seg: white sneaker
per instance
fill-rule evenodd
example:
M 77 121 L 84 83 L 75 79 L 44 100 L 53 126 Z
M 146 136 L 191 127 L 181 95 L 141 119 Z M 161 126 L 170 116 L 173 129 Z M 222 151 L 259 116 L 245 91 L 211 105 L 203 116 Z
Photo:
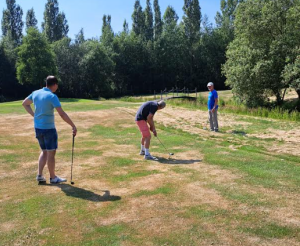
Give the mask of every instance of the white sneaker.
M 63 182 L 66 182 L 67 180 L 68 179 L 64 179 L 57 176 L 54 177 L 56 178 L 51 179 L 50 177 L 50 183 L 55 184 Z
M 145 151 L 143 150 L 141 150 L 140 153 L 140 155 L 145 155 Z
M 149 155 L 145 155 L 144 158 L 145 160 L 149 160 L 158 161 L 158 159 L 150 154 Z
M 44 176 L 38 175 L 37 174 L 36 180 L 39 182 L 46 182 L 46 180 Z

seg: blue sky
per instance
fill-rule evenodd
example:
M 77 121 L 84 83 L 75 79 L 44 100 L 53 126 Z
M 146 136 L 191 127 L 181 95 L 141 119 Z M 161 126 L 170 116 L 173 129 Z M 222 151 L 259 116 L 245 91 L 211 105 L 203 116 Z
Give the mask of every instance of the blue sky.
M 114 32 L 118 32 L 122 30 L 122 26 L 125 18 L 130 24 L 130 30 L 131 28 L 131 17 L 135 0 L 59 0 L 60 11 L 65 12 L 70 28 L 69 35 L 72 39 L 78 33 L 81 28 L 84 28 L 85 38 L 99 37 L 101 34 L 102 18 L 104 14 L 110 14 L 112 17 L 112 25 Z M 23 18 L 25 21 L 27 10 L 33 7 L 35 11 L 38 22 L 38 26 L 40 27 L 43 20 L 43 16 L 46 0 L 16 0 L 16 3 L 22 7 L 24 13 Z M 202 15 L 206 14 L 209 18 L 210 22 L 214 23 L 214 18 L 217 12 L 220 8 L 220 0 L 199 0 L 202 11 Z M 162 14 L 163 14 L 168 5 L 172 5 L 181 19 L 183 14 L 182 7 L 185 0 L 159 0 Z M 2 18 L 2 10 L 6 8 L 6 0 L 0 0 L 1 20 Z M 142 6 L 145 8 L 146 0 L 140 0 Z M 151 1 L 153 5 L 153 0 Z

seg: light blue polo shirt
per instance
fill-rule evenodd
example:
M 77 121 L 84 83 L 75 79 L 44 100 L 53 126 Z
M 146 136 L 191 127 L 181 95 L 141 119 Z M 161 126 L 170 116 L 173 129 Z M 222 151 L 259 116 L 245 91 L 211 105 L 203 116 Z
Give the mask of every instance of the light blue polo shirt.
M 33 92 L 32 94 L 28 96 L 28 99 L 32 100 L 34 104 L 35 109 L 34 120 L 34 127 L 38 129 L 55 129 L 54 114 L 54 108 L 61 107 L 60 101 L 59 101 L 58 97 L 47 88 L 44 88 Z

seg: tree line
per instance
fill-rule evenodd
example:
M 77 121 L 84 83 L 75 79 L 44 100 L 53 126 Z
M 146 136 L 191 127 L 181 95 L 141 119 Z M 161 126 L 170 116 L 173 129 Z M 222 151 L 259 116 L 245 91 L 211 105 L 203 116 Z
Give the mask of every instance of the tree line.
M 2 37 L 0 43 L 0 96 L 10 98 L 20 97 L 32 90 L 42 87 L 46 76 L 50 74 L 57 75 L 60 81 L 59 96 L 82 98 L 112 97 L 133 94 L 146 94 L 172 87 L 198 88 L 198 90 L 206 90 L 206 82 L 213 81 L 218 89 L 232 88 L 236 98 L 250 106 L 266 105 L 269 96 L 276 96 L 278 106 L 283 102 L 285 91 L 289 88 L 295 89 L 300 97 L 300 58 L 299 43 L 300 5 L 298 0 L 220 0 L 220 9 L 215 18 L 215 25 L 209 22 L 207 17 L 202 14 L 199 0 L 183 0 L 183 15 L 181 20 L 173 7 L 169 5 L 163 13 L 157 0 L 146 0 L 146 6 L 144 10 L 139 0 L 134 1 L 131 29 L 125 19 L 122 32 L 115 33 L 112 28 L 112 16 L 104 15 L 99 27 L 99 34 L 102 27 L 101 38 L 85 39 L 83 28 L 79 31 L 74 40 L 68 37 L 69 25 L 65 14 L 59 10 L 58 0 L 46 0 L 44 18 L 39 31 L 34 9 L 29 10 L 26 15 L 25 32 L 23 37 L 22 8 L 13 0 L 6 0 L 7 8 L 3 11 L 2 22 Z

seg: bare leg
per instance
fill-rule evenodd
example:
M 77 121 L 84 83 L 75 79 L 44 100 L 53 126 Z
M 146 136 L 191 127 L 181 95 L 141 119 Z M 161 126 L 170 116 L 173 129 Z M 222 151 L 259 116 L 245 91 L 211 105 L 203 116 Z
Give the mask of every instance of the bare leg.
M 141 145 L 143 145 L 144 147 L 145 143 L 145 138 L 142 137 L 141 140 Z
M 47 158 L 48 156 L 47 161 L 47 163 L 50 175 L 50 178 L 55 178 L 55 158 L 56 150 L 52 151 L 48 151 Z
M 38 175 L 42 176 L 43 174 L 43 170 L 47 162 L 47 151 L 45 151 L 43 150 L 40 155 L 39 158 L 38 171 Z
M 144 143 L 145 141 L 145 149 L 149 149 L 150 146 L 151 136 L 150 137 L 146 137 Z

